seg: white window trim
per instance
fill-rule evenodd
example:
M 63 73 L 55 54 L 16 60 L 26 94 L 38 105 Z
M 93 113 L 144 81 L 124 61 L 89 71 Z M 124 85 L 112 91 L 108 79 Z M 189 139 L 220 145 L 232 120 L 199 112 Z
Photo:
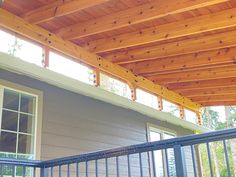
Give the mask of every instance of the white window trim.
M 38 90 L 27 87 L 17 84 L 4 80 L 0 79 L 0 90 L 4 88 L 9 88 L 10 90 L 14 90 L 19 92 L 21 93 L 25 93 L 25 94 L 34 96 L 37 98 L 36 101 L 36 111 L 35 116 L 36 114 L 35 128 L 34 133 L 35 131 L 34 140 L 34 159 L 36 160 L 40 160 L 41 156 L 41 144 L 42 126 L 42 117 L 43 99 L 43 92 Z M 0 113 L 2 113 L 2 109 L 3 99 L 3 92 L 0 92 Z M 0 114 L 0 125 L 1 127 L 2 114 Z
M 166 134 L 172 135 L 176 137 L 177 135 L 176 131 L 163 127 L 150 123 L 147 123 L 147 138 L 148 142 L 151 142 L 150 131 L 153 131 L 161 134 L 161 140 L 163 140 L 163 136 L 164 132 Z M 164 177 L 165 177 L 169 176 L 167 174 L 166 160 L 165 155 L 165 151 L 162 150 L 162 157 L 163 165 Z M 148 153 L 149 159 L 149 166 L 151 171 L 150 172 L 151 176 L 154 177 L 153 170 L 154 170 L 152 164 L 153 164 L 152 159 L 152 154 L 150 153 Z

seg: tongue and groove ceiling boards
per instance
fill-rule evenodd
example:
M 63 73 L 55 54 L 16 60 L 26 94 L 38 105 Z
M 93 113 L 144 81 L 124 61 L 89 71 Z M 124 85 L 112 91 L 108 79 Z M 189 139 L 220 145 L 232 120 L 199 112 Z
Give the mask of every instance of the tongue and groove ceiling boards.
M 112 0 L 32 0 L 28 1 L 10 0 L 5 0 L 0 10 L 0 26 L 36 40 L 41 43 L 75 58 L 80 58 L 84 62 L 123 79 L 134 85 L 155 93 L 193 110 L 197 110 L 200 106 L 223 105 L 236 105 L 236 0 Z M 6 21 L 14 19 L 12 23 Z

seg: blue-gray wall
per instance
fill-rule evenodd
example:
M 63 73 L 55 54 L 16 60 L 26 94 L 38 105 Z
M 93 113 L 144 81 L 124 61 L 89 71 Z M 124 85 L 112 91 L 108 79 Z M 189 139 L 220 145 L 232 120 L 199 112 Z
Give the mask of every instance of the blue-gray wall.
M 159 126 L 168 128 L 176 131 L 178 135 L 184 135 L 194 133 L 191 131 L 186 129 L 153 119 L 131 110 L 122 108 L 100 101 L 78 94 L 67 91 L 31 78 L 0 69 L 0 79 L 6 80 L 15 83 L 42 91 L 43 93 L 43 111 L 42 134 L 41 159 L 48 159 L 65 156 L 115 147 L 129 145 L 139 143 L 147 142 L 146 129 L 147 123 L 155 124 Z

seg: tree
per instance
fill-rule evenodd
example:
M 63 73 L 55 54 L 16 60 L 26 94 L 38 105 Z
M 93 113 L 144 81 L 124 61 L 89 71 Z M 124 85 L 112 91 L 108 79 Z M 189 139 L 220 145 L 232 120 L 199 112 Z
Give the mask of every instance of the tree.
M 213 130 L 217 130 L 224 129 L 230 127 L 232 127 L 233 124 L 236 119 L 236 108 L 234 107 L 226 107 L 226 115 L 227 121 L 223 122 L 220 121 L 218 112 L 217 112 L 213 110 L 209 107 L 208 107 L 204 109 L 204 110 L 202 118 L 203 118 L 203 125 Z M 225 165 L 224 147 L 222 142 L 218 142 L 211 143 L 211 148 L 212 156 L 214 161 L 213 166 L 214 173 L 218 176 L 223 177 L 227 177 L 227 169 Z M 210 176 L 210 171 L 208 161 L 208 157 L 207 153 L 206 146 L 201 145 L 200 148 L 203 165 L 203 171 L 204 177 L 206 176 Z M 234 171 L 234 167 L 233 158 L 231 151 L 230 144 L 228 144 L 227 147 L 229 157 L 231 173 L 235 172 Z
M 15 37 L 13 43 L 11 44 L 12 43 L 8 43 L 9 49 L 8 50 L 8 54 L 15 56 L 16 52 L 21 49 L 22 45 L 17 37 Z

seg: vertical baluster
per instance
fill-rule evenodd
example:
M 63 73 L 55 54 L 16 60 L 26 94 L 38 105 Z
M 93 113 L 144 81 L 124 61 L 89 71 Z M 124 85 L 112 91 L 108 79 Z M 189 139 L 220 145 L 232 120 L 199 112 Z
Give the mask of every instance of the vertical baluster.
M 79 163 L 77 161 L 76 166 L 76 177 L 79 177 Z
M 215 177 L 214 176 L 212 165 L 212 162 L 210 149 L 210 145 L 211 144 L 207 143 L 207 148 L 208 158 L 210 169 L 210 171 L 211 177 Z
M 36 177 L 36 167 L 33 167 L 33 177 Z
M 59 177 L 61 177 L 61 165 L 59 165 L 59 170 L 58 168 L 59 172 L 58 170 L 59 174 Z
M 128 177 L 131 177 L 131 173 L 130 160 L 130 155 L 127 155 L 127 159 L 128 167 Z
M 155 158 L 154 151 L 151 152 L 152 160 L 152 164 L 153 172 L 153 176 L 156 177 L 156 169 Z
M 43 167 L 40 169 L 41 177 L 47 177 L 48 175 L 48 168 Z
M 53 167 L 50 168 L 51 174 L 51 176 L 49 177 L 53 177 Z
M 195 150 L 194 145 L 191 145 L 191 152 L 193 165 L 194 175 L 194 177 L 197 177 L 197 173 L 196 168 L 197 170 L 196 163 Z
M 67 167 L 67 177 L 70 177 L 70 164 L 68 162 Z
M 117 177 L 119 177 L 119 157 L 116 157 L 116 167 L 117 173 Z
M 143 177 L 143 168 L 142 161 L 142 157 L 141 153 L 139 153 L 139 157 L 140 167 L 140 176 Z
M 106 177 L 110 176 L 108 174 L 108 160 L 109 159 L 105 158 L 105 163 L 106 173 Z
M 95 160 L 95 174 L 96 176 L 94 177 L 98 177 L 98 160 Z
M 88 161 L 85 162 L 85 167 L 86 169 L 85 168 L 86 173 L 86 177 L 88 177 Z
M 27 176 L 26 175 L 26 166 L 23 166 L 23 177 Z
M 174 154 L 175 162 L 176 176 L 179 177 L 185 177 L 187 176 L 186 171 L 184 167 L 184 162 L 182 150 L 182 146 L 178 144 L 174 145 Z
M 12 165 L 12 177 L 15 177 L 15 165 Z
M 169 174 L 169 166 L 168 155 L 168 151 L 169 150 L 165 149 L 165 153 L 166 165 L 166 169 L 167 177 L 171 176 Z
M 230 165 L 229 160 L 227 147 L 226 142 L 226 140 L 223 140 L 224 149 L 225 155 L 226 165 L 227 167 L 228 177 L 231 177 Z
M 0 164 L 0 177 L 3 177 L 4 171 L 4 165 L 2 164 Z

